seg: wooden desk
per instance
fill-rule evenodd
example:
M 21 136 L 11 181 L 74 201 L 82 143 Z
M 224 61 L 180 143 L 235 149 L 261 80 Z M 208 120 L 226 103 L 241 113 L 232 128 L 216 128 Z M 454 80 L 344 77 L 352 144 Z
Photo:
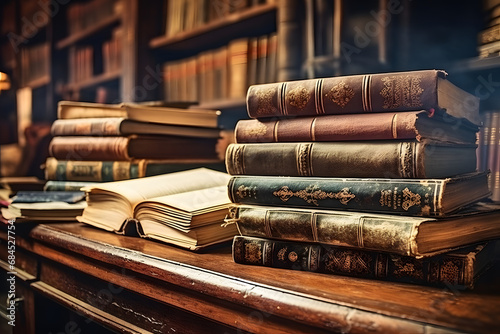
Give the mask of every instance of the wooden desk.
M 361 333 L 443 333 L 459 331 L 481 333 L 497 332 L 500 327 L 500 289 L 497 282 L 500 275 L 499 265 L 488 272 L 473 291 L 456 291 L 446 288 L 438 288 L 260 267 L 239 265 L 232 262 L 230 246 L 219 247 L 203 253 L 194 253 L 160 243 L 137 238 L 121 236 L 76 223 L 34 225 L 30 227 L 16 226 L 16 262 L 19 283 L 33 290 L 34 301 L 29 301 L 25 307 L 29 311 L 27 322 L 34 321 L 28 332 L 36 328 L 36 332 L 69 333 L 86 332 L 86 326 L 98 324 L 100 328 L 125 333 L 149 332 L 160 333 L 307 333 L 338 332 Z M 48 317 L 55 318 L 49 303 L 65 306 L 73 315 L 61 318 L 56 329 L 45 323 Z M 0 232 L 2 265 L 5 269 L 7 233 L 3 228 Z

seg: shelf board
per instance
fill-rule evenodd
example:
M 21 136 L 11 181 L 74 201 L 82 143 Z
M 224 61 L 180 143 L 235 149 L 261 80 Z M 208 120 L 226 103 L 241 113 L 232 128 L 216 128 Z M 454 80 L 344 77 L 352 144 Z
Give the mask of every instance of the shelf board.
M 58 49 L 63 49 L 76 43 L 77 42 L 95 34 L 103 29 L 104 29 L 118 23 L 121 19 L 121 14 L 117 13 L 108 17 L 104 19 L 100 22 L 89 27 L 88 28 L 73 34 L 57 42 L 56 47 Z
M 193 39 L 205 44 L 211 43 L 215 30 L 222 30 L 223 33 L 229 34 L 256 28 L 262 26 L 261 22 L 269 22 L 270 16 L 276 16 L 276 4 L 265 4 L 250 8 L 244 11 L 233 13 L 221 19 L 215 20 L 191 30 L 179 33 L 173 36 L 160 36 L 155 38 L 150 41 L 149 46 L 154 49 L 168 48 L 172 48 L 181 50 L 189 47 L 194 43 Z M 219 38 L 223 39 L 226 38 L 222 36 Z
M 33 89 L 39 88 L 50 83 L 51 79 L 50 75 L 45 75 L 45 76 L 32 80 L 21 86 L 24 87 L 29 87 Z
M 492 56 L 485 58 L 479 58 L 479 57 L 467 59 L 456 63 L 452 68 L 453 72 L 465 72 L 472 71 L 485 70 L 497 68 L 500 68 L 500 56 Z
M 75 83 L 71 83 L 66 85 L 63 89 L 70 91 L 75 91 L 91 87 L 100 84 L 117 79 L 122 75 L 122 71 L 120 70 L 118 71 L 108 72 L 97 75 L 89 79 Z

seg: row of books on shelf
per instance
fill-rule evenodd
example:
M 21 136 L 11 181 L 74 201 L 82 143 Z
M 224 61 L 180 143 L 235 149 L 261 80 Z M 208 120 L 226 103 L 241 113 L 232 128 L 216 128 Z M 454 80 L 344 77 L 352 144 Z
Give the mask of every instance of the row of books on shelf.
M 68 83 L 78 83 L 93 78 L 96 73 L 113 73 L 120 70 L 122 65 L 122 53 L 121 49 L 122 41 L 122 28 L 114 28 L 111 39 L 110 39 L 102 43 L 102 49 L 100 51 L 102 62 L 96 63 L 96 58 L 94 53 L 97 52 L 92 45 L 80 46 L 70 46 L 68 53 L 69 64 L 68 77 Z
M 21 86 L 28 86 L 32 83 L 40 79 L 47 78 L 50 76 L 50 47 L 48 42 L 40 43 L 29 47 L 25 47 L 20 50 L 21 54 L 20 58 L 22 71 L 21 76 Z
M 478 37 L 478 48 L 479 58 L 486 58 L 492 56 L 498 56 L 500 51 L 500 7 L 496 1 L 484 1 L 483 4 L 483 10 L 484 14 L 483 21 L 485 24 L 483 29 L 479 32 Z
M 165 35 L 168 37 L 174 36 L 177 34 L 195 29 L 213 21 L 220 20 L 233 13 L 236 13 L 262 4 L 275 2 L 272 0 L 223 0 L 219 1 L 197 0 L 180 0 L 176 1 L 168 1 L 166 19 Z
M 277 81 L 277 71 L 276 67 L 277 55 L 277 34 L 273 34 L 250 38 L 243 38 L 231 41 L 228 45 L 214 50 L 209 50 L 189 58 L 165 63 L 163 67 L 164 74 L 165 100 L 173 102 L 185 101 L 190 102 L 197 101 L 201 104 L 215 100 L 230 99 L 245 99 L 247 88 L 251 85 Z
M 348 76 L 256 85 L 250 87 L 246 96 L 250 119 L 238 121 L 235 131 L 236 142 L 228 145 L 224 158 L 226 172 L 200 168 L 115 182 L 103 182 L 85 185 L 85 206 L 73 219 L 111 232 L 136 235 L 194 250 L 199 250 L 232 239 L 233 258 L 236 263 L 416 283 L 473 287 L 476 280 L 498 258 L 500 231 L 500 206 L 491 201 L 487 171 L 478 170 L 476 162 L 476 141 L 480 120 L 477 99 L 450 83 L 445 72 L 430 70 Z M 153 122 L 161 110 L 148 114 L 148 108 L 125 105 L 97 109 L 95 104 L 64 102 L 59 104 L 59 118 L 53 125 L 52 157 L 46 163 L 56 165 L 87 160 L 92 150 L 82 150 L 89 144 L 70 144 L 70 138 L 88 141 L 117 137 L 116 133 L 103 133 L 103 125 L 89 125 L 87 121 L 112 110 L 129 120 Z M 207 123 L 185 124 L 200 120 L 188 109 L 179 109 L 183 126 L 211 127 Z M 148 145 L 140 150 L 156 154 L 169 150 L 168 140 L 156 148 Z M 59 140 L 71 147 L 60 154 L 56 145 Z M 132 163 L 134 156 L 128 153 L 117 160 Z M 115 154 L 110 151 L 92 161 L 106 163 L 104 158 Z M 76 154 L 80 157 L 72 161 L 66 157 Z M 168 119 L 176 119 L 172 110 Z M 59 122 L 70 120 L 60 128 Z M 186 155 L 191 148 L 183 146 Z M 129 138 L 122 133 L 117 138 Z
M 119 14 L 122 10 L 123 5 L 121 0 L 90 0 L 92 1 L 71 3 L 67 7 L 67 12 L 66 14 L 68 31 L 69 35 L 76 34 L 104 21 L 111 16 Z

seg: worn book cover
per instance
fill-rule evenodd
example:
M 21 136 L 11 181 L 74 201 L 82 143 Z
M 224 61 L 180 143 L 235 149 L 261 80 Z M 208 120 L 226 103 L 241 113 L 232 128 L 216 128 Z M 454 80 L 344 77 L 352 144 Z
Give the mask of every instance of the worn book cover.
M 318 242 L 331 245 L 387 252 L 416 258 L 427 257 L 446 252 L 473 243 L 482 242 L 500 237 L 500 205 L 493 205 L 485 203 L 479 203 L 473 206 L 446 217 L 421 217 L 332 210 L 308 209 L 250 205 L 244 205 L 232 207 L 226 219 L 227 224 L 236 224 L 241 235 L 291 241 Z
M 338 114 L 384 112 L 440 109 L 444 109 L 451 115 L 458 118 L 464 118 L 476 124 L 480 124 L 479 109 L 479 99 L 473 95 L 457 87 L 447 79 L 447 73 L 441 70 L 422 70 L 401 72 L 355 75 L 290 81 L 250 86 L 247 95 L 247 110 L 250 118 L 281 117 Z
M 306 243 L 275 240 L 271 239 L 236 236 L 233 241 L 232 251 L 233 259 L 236 263 L 285 269 L 309 271 L 328 274 L 352 276 L 362 278 L 385 280 L 418 284 L 453 287 L 460 289 L 473 288 L 475 282 L 480 275 L 486 271 L 499 256 L 498 241 L 493 241 L 483 244 L 470 246 L 451 252 L 425 259 L 421 259 L 383 252 L 377 252 L 313 243 Z
M 444 216 L 487 197 L 491 194 L 488 185 L 488 172 L 474 172 L 453 177 L 437 179 L 359 178 L 282 177 L 270 176 L 233 176 L 228 183 L 228 191 L 230 198 L 233 203 L 298 207 L 389 213 L 418 216 Z
M 298 176 L 396 178 L 438 178 L 449 177 L 460 174 L 474 172 L 476 168 L 476 144 L 457 144 L 433 141 L 387 141 L 380 141 L 320 142 L 249 143 L 234 143 L 229 145 L 226 151 L 226 167 L 229 174 L 238 175 Z

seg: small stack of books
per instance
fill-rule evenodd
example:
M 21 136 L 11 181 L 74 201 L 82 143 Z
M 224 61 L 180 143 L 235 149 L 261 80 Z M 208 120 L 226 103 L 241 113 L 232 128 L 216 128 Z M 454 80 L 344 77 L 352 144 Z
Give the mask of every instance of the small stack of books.
M 488 173 L 476 171 L 476 141 L 479 119 L 478 99 L 448 82 L 446 73 L 438 70 L 418 71 L 335 77 L 250 86 L 247 96 L 248 113 L 252 119 L 239 121 L 235 130 L 236 143 L 229 145 L 226 154 L 226 168 L 232 176 L 227 186 L 231 202 L 236 204 L 230 211 L 225 223 L 236 223 L 241 235 L 233 240 L 233 259 L 239 263 L 426 284 L 452 284 L 456 286 L 472 287 L 476 277 L 490 265 L 498 248 L 493 239 L 500 237 L 500 210 L 480 202 L 489 196 Z
M 223 157 L 217 152 L 220 135 L 220 130 L 217 123 L 220 112 L 216 110 L 190 109 L 132 104 L 107 104 L 61 101 L 58 106 L 58 118 L 53 124 L 51 129 L 53 137 L 49 147 L 49 155 L 45 167 L 45 175 L 52 190 L 68 190 L 68 186 L 82 187 L 81 183 L 74 184 L 71 182 L 95 182 L 124 180 L 201 167 L 207 167 L 219 170 L 224 170 Z

